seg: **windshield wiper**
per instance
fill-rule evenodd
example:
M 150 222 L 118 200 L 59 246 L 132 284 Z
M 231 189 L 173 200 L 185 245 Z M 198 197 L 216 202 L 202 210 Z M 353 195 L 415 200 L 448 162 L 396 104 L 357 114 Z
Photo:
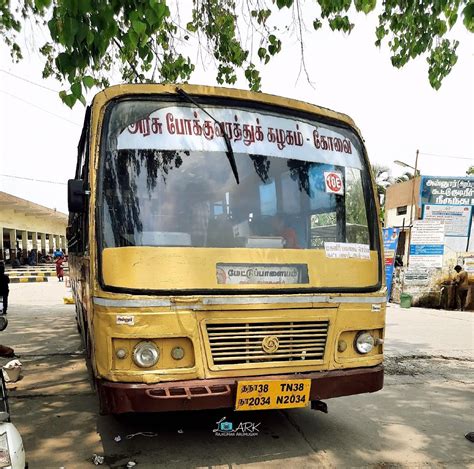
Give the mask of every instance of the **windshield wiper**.
M 239 177 L 234 154 L 230 140 L 226 134 L 224 125 L 215 118 L 203 107 L 197 102 L 187 93 L 181 88 L 177 87 L 176 90 L 177 94 L 182 98 L 189 101 L 200 109 L 214 121 L 214 122 L 218 124 L 224 138 L 227 149 L 226 155 L 230 164 L 231 168 L 237 184 L 239 184 Z

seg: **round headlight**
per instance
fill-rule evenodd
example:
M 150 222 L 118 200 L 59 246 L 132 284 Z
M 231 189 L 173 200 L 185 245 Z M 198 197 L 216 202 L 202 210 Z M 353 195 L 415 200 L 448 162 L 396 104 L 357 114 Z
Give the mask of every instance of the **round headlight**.
M 375 339 L 374 338 L 370 333 L 366 332 L 362 332 L 357 335 L 355 342 L 355 346 L 357 351 L 362 354 L 366 354 L 370 352 L 371 352 L 374 347 L 375 343 Z
M 134 349 L 133 354 L 133 360 L 136 365 L 143 368 L 148 368 L 154 366 L 158 362 L 159 358 L 159 350 L 153 342 L 145 341 L 137 344 Z

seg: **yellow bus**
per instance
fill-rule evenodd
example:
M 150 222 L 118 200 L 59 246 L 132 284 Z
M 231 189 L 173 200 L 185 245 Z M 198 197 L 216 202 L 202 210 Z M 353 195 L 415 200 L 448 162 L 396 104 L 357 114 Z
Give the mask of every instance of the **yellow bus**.
M 79 145 L 75 178 L 68 183 L 69 223 L 68 232 L 70 272 L 78 323 L 91 364 L 102 413 L 148 412 L 225 408 L 240 410 L 302 407 L 312 403 L 312 408 L 324 409 L 323 399 L 381 390 L 383 383 L 383 349 L 386 297 L 382 263 L 378 205 L 362 135 L 348 116 L 315 105 L 266 94 L 225 88 L 185 85 L 134 84 L 111 87 L 97 94 L 87 111 Z

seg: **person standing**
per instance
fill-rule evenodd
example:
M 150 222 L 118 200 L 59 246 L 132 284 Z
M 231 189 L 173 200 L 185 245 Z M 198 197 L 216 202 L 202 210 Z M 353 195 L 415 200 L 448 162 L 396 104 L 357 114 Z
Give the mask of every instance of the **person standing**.
M 454 280 L 454 285 L 456 285 L 456 297 L 460 304 L 461 311 L 465 311 L 464 310 L 466 306 L 467 298 L 469 287 L 469 283 L 468 274 L 460 265 L 456 265 L 454 268 L 457 274 Z
M 0 263 L 0 295 L 3 301 L 2 304 L 3 307 L 2 314 L 6 314 L 7 312 L 8 305 L 9 285 L 10 281 L 9 276 L 4 273 L 5 269 L 4 264 Z M 7 357 L 9 358 L 14 356 L 14 351 L 11 347 L 5 346 L 0 344 L 0 357 Z
M 0 264 L 0 296 L 2 297 L 3 309 L 3 314 L 7 314 L 8 305 L 9 285 L 10 281 L 9 276 L 5 274 L 5 268 L 3 264 Z
M 64 273 L 63 263 L 64 261 L 64 257 L 60 256 L 62 257 L 57 258 L 56 263 L 56 271 L 58 279 L 61 283 L 63 281 Z

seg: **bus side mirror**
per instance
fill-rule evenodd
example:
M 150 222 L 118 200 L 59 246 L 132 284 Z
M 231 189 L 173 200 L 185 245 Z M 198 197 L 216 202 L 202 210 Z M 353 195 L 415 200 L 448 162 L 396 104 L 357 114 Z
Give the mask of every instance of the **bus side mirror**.
M 68 181 L 68 206 L 69 212 L 74 213 L 80 213 L 84 211 L 85 205 L 85 198 L 86 192 L 85 192 L 82 179 L 72 179 Z

